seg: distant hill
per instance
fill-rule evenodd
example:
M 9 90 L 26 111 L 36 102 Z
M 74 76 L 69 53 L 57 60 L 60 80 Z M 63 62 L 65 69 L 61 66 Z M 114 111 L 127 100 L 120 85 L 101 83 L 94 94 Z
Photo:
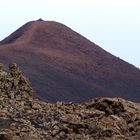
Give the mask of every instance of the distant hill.
M 36 20 L 38 21 L 32 21 L 27 23 L 6 38 L 0 42 L 0 62 L 7 64 L 15 62 L 24 70 L 24 74 L 29 78 L 32 86 L 37 93 L 37 96 L 51 102 L 62 101 L 66 101 L 81 102 L 92 98 L 99 97 L 123 97 L 123 98 L 135 101 L 140 102 L 140 70 L 132 65 L 118 58 L 107 52 L 100 47 L 74 31 L 63 24 L 51 21 Z

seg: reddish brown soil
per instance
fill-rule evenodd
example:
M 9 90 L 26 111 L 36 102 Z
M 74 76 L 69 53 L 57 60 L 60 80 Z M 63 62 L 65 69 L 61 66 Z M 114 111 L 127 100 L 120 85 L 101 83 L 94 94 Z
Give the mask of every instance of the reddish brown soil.
M 5 39 L 0 42 L 0 62 L 7 64 L 12 62 L 16 62 L 24 71 L 25 75 L 29 77 L 32 85 L 37 93 L 38 96 L 52 102 L 57 101 L 72 101 L 79 102 L 84 101 L 91 98 L 102 96 L 112 97 L 113 96 L 122 97 L 131 100 L 140 102 L 140 70 L 124 61 L 112 55 L 74 31 L 62 24 L 52 21 L 43 21 L 39 20 L 30 22 L 24 25 Z

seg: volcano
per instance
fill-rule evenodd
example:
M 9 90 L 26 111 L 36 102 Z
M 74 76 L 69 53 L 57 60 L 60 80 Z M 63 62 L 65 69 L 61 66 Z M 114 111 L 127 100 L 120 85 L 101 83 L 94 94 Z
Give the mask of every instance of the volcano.
M 15 62 L 23 69 L 24 74 L 28 77 L 35 92 L 37 97 L 41 98 L 50 102 L 62 101 L 69 102 L 69 101 L 76 102 L 82 102 L 92 98 L 99 97 L 120 97 L 134 101 L 140 102 L 140 70 L 134 66 L 109 53 L 100 47 L 74 31 L 68 27 L 62 24 L 52 21 L 48 21 L 38 20 L 36 21 L 32 21 L 27 23 L 18 29 L 16 31 L 0 42 L 0 62 L 6 64 Z

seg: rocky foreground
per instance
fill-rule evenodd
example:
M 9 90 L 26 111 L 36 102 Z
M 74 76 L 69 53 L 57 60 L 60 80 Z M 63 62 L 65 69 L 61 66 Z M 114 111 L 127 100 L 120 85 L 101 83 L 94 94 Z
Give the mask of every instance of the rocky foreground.
M 54 104 L 44 102 L 38 99 L 33 99 L 33 92 L 31 88 L 28 83 L 28 81 L 21 73 L 19 69 L 16 64 L 10 64 L 8 72 L 2 70 L 2 64 L 0 67 L 0 140 L 140 140 L 140 105 L 120 98 L 100 98 L 89 101 L 81 104 L 69 103 L 58 102 Z

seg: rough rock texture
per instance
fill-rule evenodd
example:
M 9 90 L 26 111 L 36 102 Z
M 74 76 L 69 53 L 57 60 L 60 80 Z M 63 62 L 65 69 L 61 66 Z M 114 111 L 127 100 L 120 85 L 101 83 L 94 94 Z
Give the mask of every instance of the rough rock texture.
M 10 64 L 8 73 L 2 70 L 2 65 L 0 65 L 0 140 L 140 140 L 140 105 L 120 98 L 100 98 L 92 100 L 86 102 L 81 104 L 69 103 L 58 102 L 55 104 L 48 103 L 32 97 L 33 91 L 30 87 L 27 80 L 21 73 L 19 69 L 16 64 Z

